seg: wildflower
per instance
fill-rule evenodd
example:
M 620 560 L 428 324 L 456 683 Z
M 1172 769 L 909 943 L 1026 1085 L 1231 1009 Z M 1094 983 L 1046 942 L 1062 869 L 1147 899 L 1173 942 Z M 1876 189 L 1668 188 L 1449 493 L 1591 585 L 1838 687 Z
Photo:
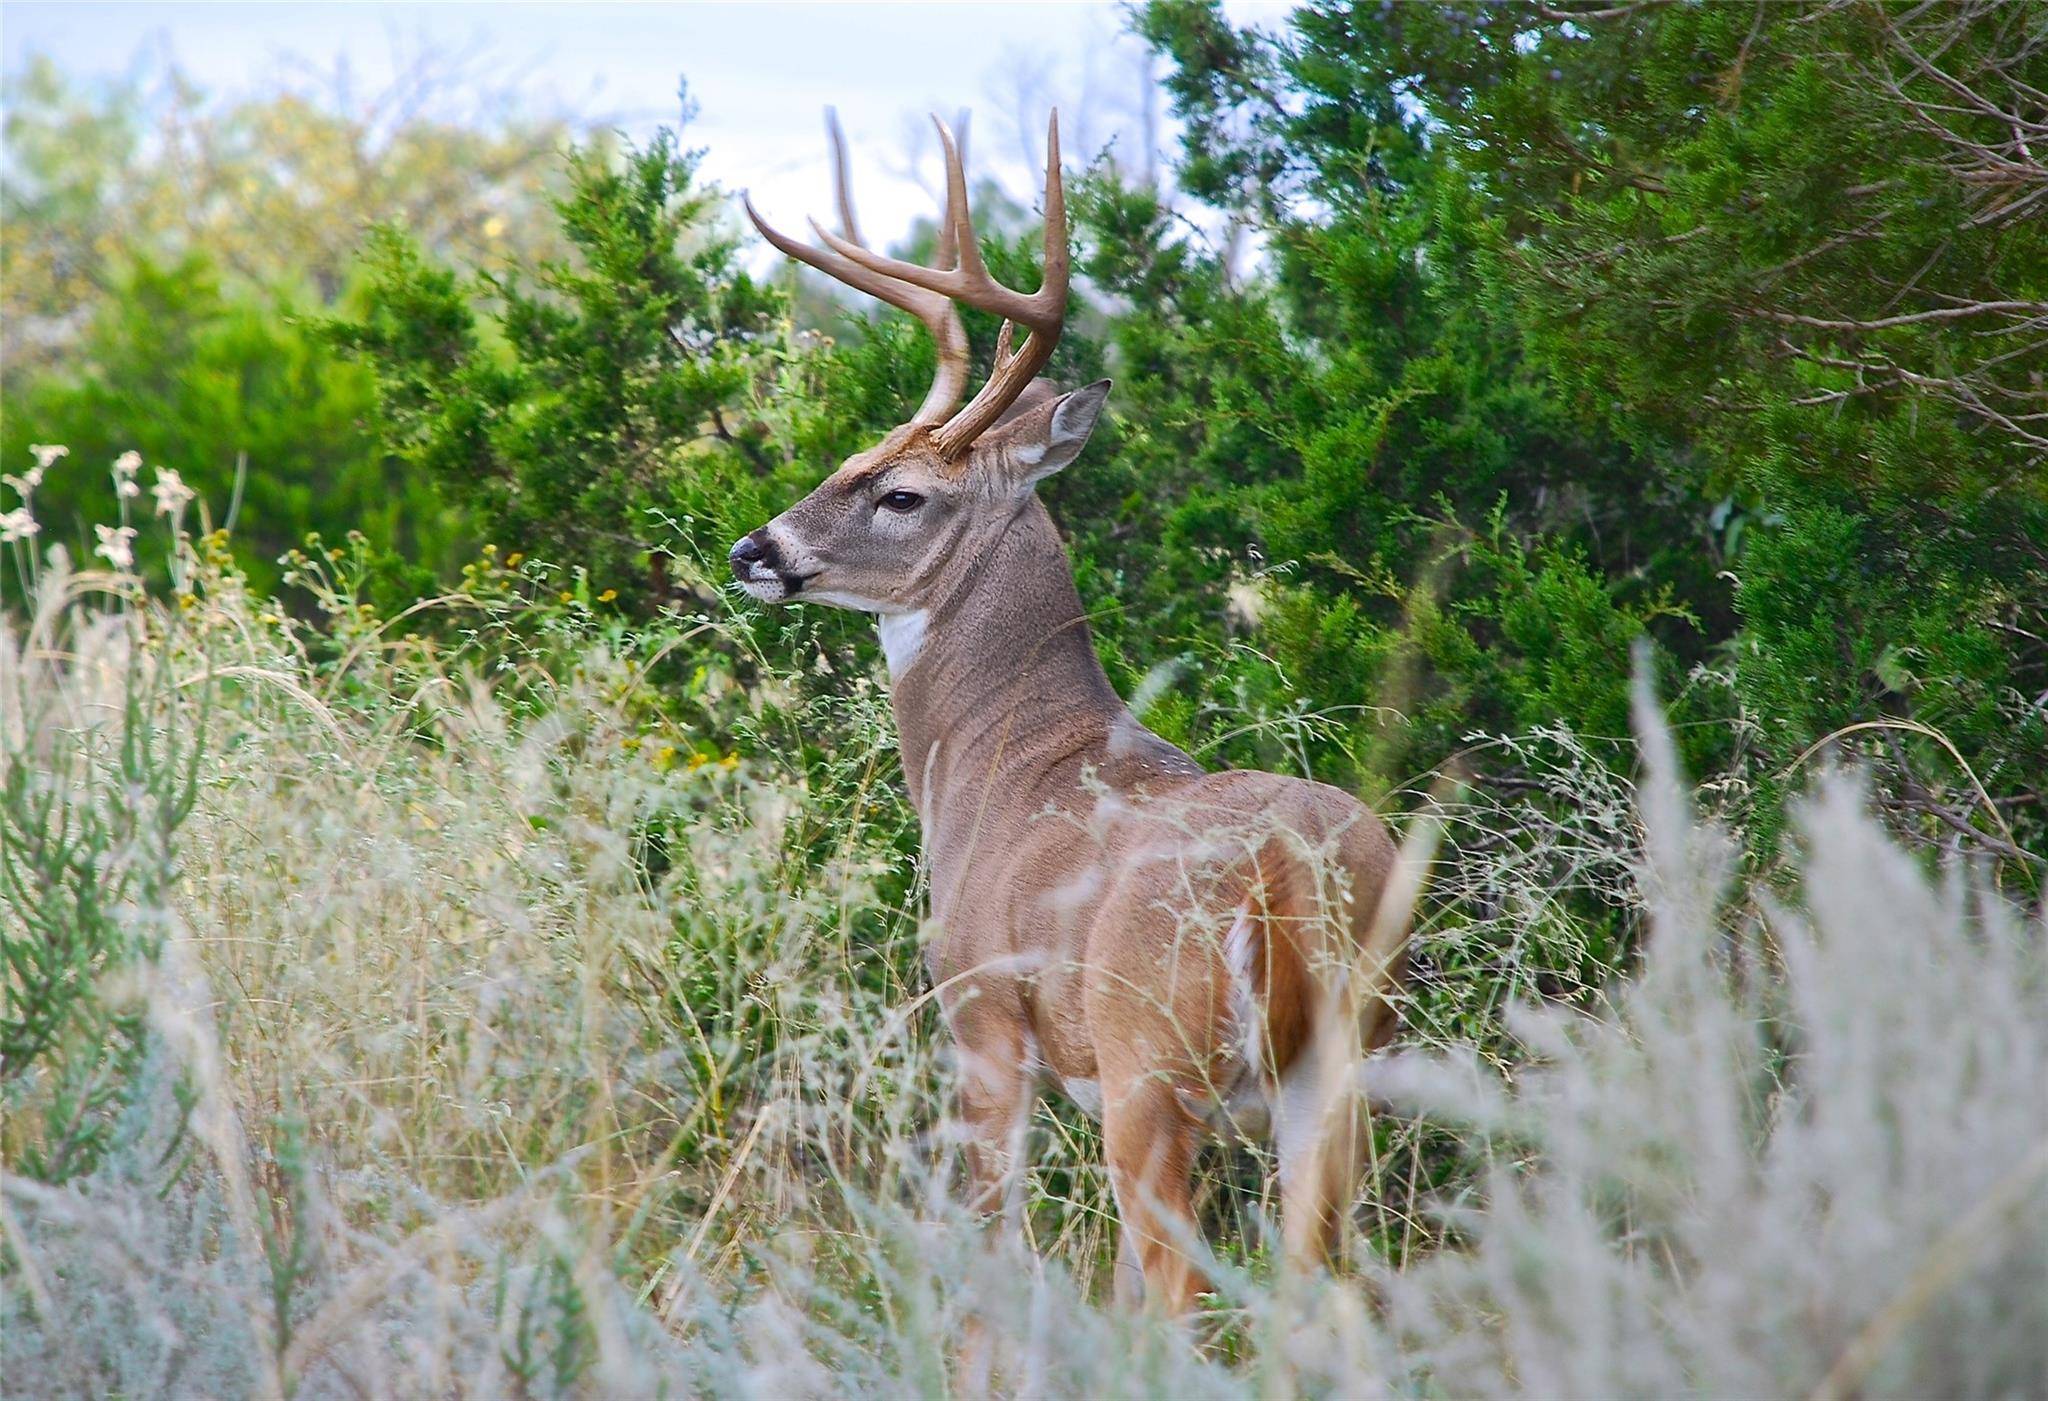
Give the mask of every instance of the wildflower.
M 574 600 L 574 595 L 572 591 L 564 590 L 558 594 L 559 602 L 566 604 Z
M 517 568 L 524 558 L 523 553 L 515 551 L 505 557 L 504 567 L 508 569 Z
M 127 569 L 133 567 L 132 541 L 138 531 L 131 526 L 111 527 L 95 524 L 94 529 L 100 542 L 94 551 L 117 569 Z
M 729 753 L 718 759 L 718 767 L 728 772 L 737 769 L 740 760 L 736 754 Z
M 603 603 L 608 603 L 614 601 L 618 596 L 617 590 L 612 588 L 607 588 L 598 597 L 598 602 Z
M 0 482 L 14 489 L 25 504 L 33 490 L 41 484 L 45 470 L 42 464 L 38 465 L 19 476 L 11 474 L 0 474 Z
M 0 515 L 0 543 L 9 543 L 31 537 L 40 532 L 40 525 L 33 517 L 26 506 L 22 506 Z
M 69 451 L 68 446 L 49 444 L 30 444 L 29 449 L 36 459 L 35 479 L 40 482 L 42 473 L 46 470 L 57 460 L 68 455 Z
M 140 494 L 140 488 L 134 479 L 142 464 L 141 456 L 138 451 L 130 450 L 119 455 L 112 466 L 118 495 L 123 498 L 132 498 Z
M 153 490 L 157 515 L 175 514 L 188 502 L 193 499 L 196 493 L 182 481 L 180 474 L 175 469 L 159 468 Z
M 705 755 L 700 752 L 692 752 L 687 758 L 687 768 L 692 771 L 702 768 L 708 761 Z

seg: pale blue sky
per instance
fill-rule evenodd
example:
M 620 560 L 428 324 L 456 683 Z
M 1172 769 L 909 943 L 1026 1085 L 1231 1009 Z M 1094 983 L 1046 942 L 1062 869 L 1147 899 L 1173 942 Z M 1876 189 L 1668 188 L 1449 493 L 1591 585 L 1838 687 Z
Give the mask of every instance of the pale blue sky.
M 1119 7 L 1104 3 L 992 4 L 76 4 L 10 2 L 0 7 L 0 59 L 9 73 L 38 51 L 79 75 L 111 77 L 170 58 L 212 94 L 231 95 L 280 83 L 315 84 L 345 66 L 354 90 L 367 96 L 389 85 L 396 65 L 430 48 L 473 55 L 469 71 L 534 103 L 607 119 L 639 135 L 673 116 L 677 78 L 684 75 L 701 110 L 690 139 L 708 150 L 705 173 L 729 188 L 749 187 L 768 216 L 797 230 L 805 213 L 828 212 L 821 106 L 835 103 L 853 144 L 858 199 L 869 238 L 885 242 L 930 208 L 931 199 L 908 175 L 914 163 L 927 180 L 936 170 L 924 112 L 975 112 L 974 165 L 1019 194 L 1030 188 L 1024 128 L 1036 161 L 1047 99 L 1059 101 L 1070 162 L 1113 139 L 1135 163 L 1145 82 L 1142 48 L 1124 35 Z M 1232 3 L 1233 18 L 1277 23 L 1287 3 Z

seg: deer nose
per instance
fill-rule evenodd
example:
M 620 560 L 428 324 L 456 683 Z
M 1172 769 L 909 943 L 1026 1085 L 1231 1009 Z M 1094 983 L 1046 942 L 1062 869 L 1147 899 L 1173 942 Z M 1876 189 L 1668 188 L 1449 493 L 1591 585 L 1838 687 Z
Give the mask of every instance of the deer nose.
M 772 568 L 776 551 L 764 528 L 752 532 L 735 543 L 729 552 L 729 560 L 736 573 L 745 577 L 755 565 L 766 563 Z

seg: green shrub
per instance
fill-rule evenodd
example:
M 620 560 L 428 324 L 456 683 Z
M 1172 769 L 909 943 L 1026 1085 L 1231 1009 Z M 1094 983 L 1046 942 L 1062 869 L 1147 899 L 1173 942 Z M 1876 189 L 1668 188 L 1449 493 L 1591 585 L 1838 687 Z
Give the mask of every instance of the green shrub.
M 119 616 L 98 616 L 65 603 L 73 582 L 59 566 L 41 584 L 57 605 L 20 620 L 0 613 L 0 666 L 8 724 L 0 732 L 0 900 L 9 911 L 0 928 L 0 1102 L 15 1106 L 33 1076 L 43 1126 L 9 1167 L 55 1183 L 91 1171 L 105 1149 L 140 1054 L 140 1022 L 127 980 L 154 956 L 168 931 L 163 920 L 180 867 L 177 835 L 195 805 L 205 739 L 205 709 L 177 703 L 166 647 Z
M 115 524 L 116 504 L 105 473 L 118 454 L 136 449 L 149 464 L 179 471 L 216 523 L 231 522 L 250 579 L 268 591 L 278 582 L 277 556 L 315 530 L 334 538 L 359 529 L 412 591 L 454 565 L 466 541 L 465 518 L 445 505 L 432 483 L 385 461 L 369 428 L 375 402 L 370 376 L 338 355 L 307 325 L 290 296 L 227 289 L 205 256 L 196 253 L 173 265 L 138 260 L 118 273 L 64 363 L 10 381 L 0 435 L 0 459 L 16 474 L 29 462 L 32 442 L 66 443 L 72 455 L 48 473 L 36 496 L 47 538 L 62 538 L 80 559 L 91 557 L 94 524 Z M 152 555 L 160 576 L 166 561 Z
M 615 162 L 596 149 L 570 157 L 571 192 L 556 204 L 574 259 L 466 276 L 433 263 L 400 229 L 384 228 L 368 244 L 361 316 L 329 322 L 327 333 L 371 370 L 376 380 L 383 445 L 397 463 L 428 478 L 477 514 L 506 547 L 578 563 L 644 608 L 668 601 L 666 517 L 697 547 L 744 532 L 770 499 L 761 482 L 771 460 L 765 435 L 746 408 L 757 361 L 771 345 L 778 300 L 738 269 L 733 244 L 710 225 L 711 194 L 692 183 L 696 160 L 665 133 Z

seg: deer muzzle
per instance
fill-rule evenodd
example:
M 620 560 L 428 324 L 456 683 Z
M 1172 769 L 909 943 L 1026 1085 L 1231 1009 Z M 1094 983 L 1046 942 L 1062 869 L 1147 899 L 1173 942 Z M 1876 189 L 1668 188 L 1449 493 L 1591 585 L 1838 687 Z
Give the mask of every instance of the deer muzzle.
M 785 601 L 795 596 L 811 576 L 792 570 L 787 566 L 782 550 L 765 526 L 741 538 L 729 551 L 729 561 L 737 580 L 748 593 L 765 602 Z

